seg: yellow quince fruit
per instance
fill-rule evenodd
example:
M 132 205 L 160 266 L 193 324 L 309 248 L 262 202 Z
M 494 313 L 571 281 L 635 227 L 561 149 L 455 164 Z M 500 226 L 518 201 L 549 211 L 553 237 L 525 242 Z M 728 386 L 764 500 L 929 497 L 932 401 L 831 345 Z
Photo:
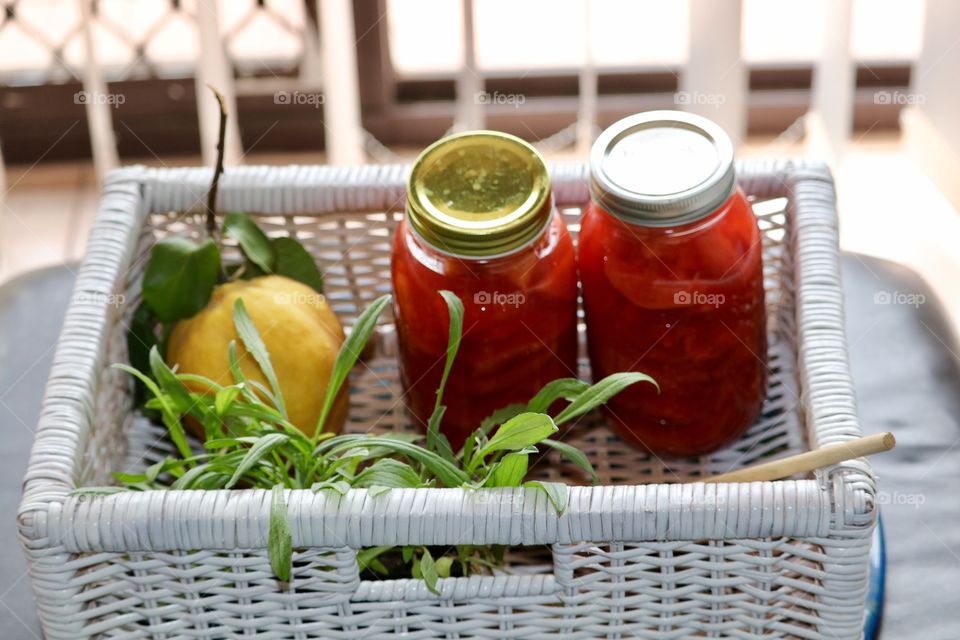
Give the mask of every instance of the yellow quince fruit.
M 260 368 L 239 337 L 233 321 L 235 300 L 241 299 L 267 350 L 281 390 L 289 421 L 307 435 L 312 437 L 317 426 L 336 357 L 345 337 L 342 327 L 323 296 L 307 285 L 282 276 L 269 275 L 251 279 L 228 282 L 216 288 L 205 308 L 194 316 L 177 323 L 170 334 L 167 351 L 167 362 L 181 373 L 201 375 L 225 386 L 234 382 L 229 367 L 228 348 L 230 341 L 235 341 L 241 370 L 247 379 L 257 381 L 269 388 L 268 382 Z M 347 384 L 343 384 L 324 430 L 339 433 L 346 419 L 348 404 Z M 203 431 L 200 425 L 190 420 L 190 428 L 202 437 Z M 191 390 L 199 392 L 208 390 L 201 384 L 188 384 Z

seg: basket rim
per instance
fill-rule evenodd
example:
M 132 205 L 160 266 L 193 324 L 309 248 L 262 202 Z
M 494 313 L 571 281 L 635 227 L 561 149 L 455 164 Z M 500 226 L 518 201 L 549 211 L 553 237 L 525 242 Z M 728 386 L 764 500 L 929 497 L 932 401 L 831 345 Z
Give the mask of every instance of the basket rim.
M 149 540 L 150 523 L 141 519 L 136 535 L 110 536 L 109 523 L 150 512 L 162 517 L 162 548 L 185 549 L 184 543 L 203 539 L 177 531 L 200 530 L 198 520 L 219 519 L 233 524 L 238 548 L 266 539 L 266 522 L 261 516 L 264 490 L 226 492 L 245 496 L 242 506 L 246 524 L 241 527 L 238 513 L 218 510 L 201 514 L 173 505 L 150 511 L 162 493 L 161 505 L 186 500 L 174 493 L 209 494 L 216 505 L 216 491 L 128 493 L 94 497 L 73 496 L 77 460 L 94 409 L 94 384 L 88 374 L 100 366 L 90 340 L 91 326 L 100 341 L 107 318 L 101 306 L 74 294 L 57 347 L 55 363 L 73 365 L 77 373 L 67 380 L 51 376 L 25 481 L 18 521 L 23 540 L 41 540 L 73 551 L 128 550 L 135 540 Z M 811 446 L 840 443 L 860 436 L 844 335 L 832 177 L 824 164 L 801 161 L 738 160 L 739 182 L 756 197 L 790 196 L 793 213 L 805 216 L 794 243 L 798 356 L 802 408 Z M 376 212 L 402 209 L 407 165 L 369 165 L 358 167 L 297 165 L 229 167 L 221 180 L 221 209 L 241 208 L 268 214 L 321 214 L 336 211 Z M 104 277 L 103 263 L 108 262 L 115 276 L 131 260 L 134 240 L 148 213 L 184 209 L 203 202 L 211 168 L 151 168 L 135 166 L 114 170 L 104 180 L 100 209 L 74 291 L 102 293 L 113 284 Z M 714 486 L 727 495 L 748 497 L 737 509 L 784 511 L 784 501 L 762 496 L 796 490 L 820 516 L 815 525 L 793 525 L 782 528 L 782 535 L 821 536 L 840 527 L 870 528 L 875 517 L 874 478 L 867 460 L 854 460 L 816 474 L 815 479 L 754 483 L 723 483 Z M 576 516 L 551 517 L 549 504 L 535 499 L 528 515 L 537 534 L 510 537 L 536 544 L 565 540 L 557 531 L 588 533 L 612 532 L 599 511 L 593 509 L 594 498 L 617 490 L 653 492 L 658 526 L 667 531 L 694 533 L 685 523 L 674 529 L 666 527 L 672 513 L 676 522 L 688 523 L 710 511 L 685 508 L 672 502 L 671 493 L 705 490 L 703 483 L 594 487 L 571 487 L 571 495 L 586 496 L 588 508 Z M 558 207 L 578 205 L 589 199 L 585 163 L 550 164 Z M 733 537 L 757 537 L 779 531 L 767 523 L 761 528 L 737 527 Z M 315 515 L 330 511 L 332 502 L 313 496 L 308 510 Z M 813 226 L 827 235 L 829 241 L 806 242 L 803 231 Z M 399 490 L 446 498 L 459 489 Z M 801 274 L 804 262 L 829 265 L 808 279 Z M 365 518 L 369 507 L 343 515 L 338 500 L 335 513 L 344 518 Z M 344 502 L 365 504 L 364 490 L 352 490 Z M 328 539 L 302 536 L 303 546 L 327 546 Z M 290 504 L 306 505 L 305 496 L 294 490 Z M 729 501 L 724 511 L 713 502 L 714 512 L 732 513 Z M 829 312 L 824 316 L 824 299 L 831 299 Z M 827 379 L 817 378 L 825 370 L 833 374 Z M 155 549 L 152 541 L 143 549 Z

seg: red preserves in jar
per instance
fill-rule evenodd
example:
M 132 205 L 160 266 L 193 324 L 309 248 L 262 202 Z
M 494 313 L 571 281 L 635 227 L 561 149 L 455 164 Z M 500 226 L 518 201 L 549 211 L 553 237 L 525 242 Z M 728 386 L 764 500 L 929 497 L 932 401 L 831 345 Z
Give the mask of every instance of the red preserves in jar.
M 551 379 L 576 375 L 577 336 L 576 331 L 577 282 L 575 252 L 568 230 L 554 207 L 546 166 L 537 152 L 521 139 L 497 132 L 473 132 L 444 138 L 424 151 L 413 168 L 408 185 L 407 215 L 395 234 L 392 257 L 392 274 L 403 400 L 422 429 L 433 411 L 446 356 L 449 327 L 448 309 L 438 291 L 446 289 L 456 294 L 464 304 L 463 337 L 442 398 L 446 409 L 440 428 L 456 449 L 492 412 L 509 404 L 528 401 Z
M 634 385 L 613 398 L 607 405 L 607 416 L 624 441 L 662 455 L 690 456 L 710 452 L 735 440 L 758 416 L 766 391 L 766 332 L 760 232 L 753 211 L 735 182 L 732 146 L 726 134 L 712 122 L 692 114 L 662 111 L 639 114 L 620 121 L 602 133 L 591 152 L 591 186 L 593 201 L 584 212 L 579 244 L 579 256 L 591 363 L 595 380 L 618 371 L 639 370 L 657 379 L 660 393 L 650 385 Z

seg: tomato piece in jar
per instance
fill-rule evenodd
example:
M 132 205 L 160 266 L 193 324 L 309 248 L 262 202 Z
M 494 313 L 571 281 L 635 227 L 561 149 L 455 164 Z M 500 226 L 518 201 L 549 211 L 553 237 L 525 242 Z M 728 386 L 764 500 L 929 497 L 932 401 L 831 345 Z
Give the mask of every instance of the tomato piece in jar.
M 504 134 L 482 132 L 446 138 L 425 151 L 411 175 L 408 214 L 395 233 L 391 263 L 400 370 L 405 403 L 418 426 L 425 428 L 433 411 L 447 353 L 450 316 L 439 290 L 449 290 L 460 298 L 464 306 L 463 332 L 457 355 L 441 401 L 446 408 L 440 428 L 456 448 L 496 410 L 513 403 L 527 403 L 549 380 L 576 375 L 577 341 L 577 277 L 575 252 L 570 234 L 553 204 L 545 165 L 530 145 Z M 445 196 L 438 207 L 433 196 L 439 192 Z M 534 179 L 523 180 L 524 172 Z M 436 224 L 441 218 L 448 226 Z
M 665 178 L 631 177 L 624 166 L 593 179 L 594 201 L 584 210 L 579 243 L 579 266 L 582 279 L 590 359 L 595 380 L 618 371 L 642 371 L 657 380 L 660 392 L 648 385 L 632 385 L 609 401 L 605 410 L 610 422 L 626 442 L 664 456 L 690 456 L 708 453 L 732 442 L 757 418 L 766 394 L 766 320 L 762 265 L 762 239 L 749 203 L 733 181 L 732 153 L 721 130 L 704 119 L 679 113 L 683 134 L 677 135 L 676 112 L 656 112 L 629 118 L 611 127 L 619 133 L 598 139 L 598 145 L 630 144 L 631 131 L 646 132 L 626 153 L 596 152 L 591 157 L 591 172 L 604 174 L 603 163 L 631 161 L 641 171 L 657 160 L 648 154 L 664 154 L 666 165 L 689 175 L 692 186 L 684 190 L 675 174 Z M 696 198 L 698 192 L 709 188 L 710 180 L 721 181 L 706 197 Z M 696 134 L 710 136 L 709 146 L 688 139 Z M 710 153 L 715 144 L 721 148 L 705 160 L 687 157 Z M 619 179 L 612 186 L 604 184 L 612 173 Z M 671 184 L 658 192 L 658 180 L 665 180 Z M 662 127 L 674 129 L 666 133 L 656 130 Z M 610 193 L 617 187 L 628 193 Z M 633 190 L 622 188 L 632 181 Z

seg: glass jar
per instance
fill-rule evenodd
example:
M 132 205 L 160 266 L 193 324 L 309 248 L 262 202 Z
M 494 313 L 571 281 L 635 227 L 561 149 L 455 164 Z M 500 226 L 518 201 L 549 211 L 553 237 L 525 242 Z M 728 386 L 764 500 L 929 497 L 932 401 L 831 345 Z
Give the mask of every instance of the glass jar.
M 448 310 L 438 291 L 445 289 L 454 292 L 464 303 L 463 337 L 444 392 L 445 413 L 440 428 L 456 449 L 496 409 L 530 400 L 544 384 L 558 377 L 576 376 L 577 340 L 577 282 L 575 253 L 570 235 L 554 205 L 546 166 L 537 151 L 523 140 L 500 132 L 480 131 L 451 136 L 434 143 L 420 155 L 409 178 L 406 216 L 395 234 L 391 264 L 403 399 L 419 426 L 424 429 L 433 410 L 446 355 L 449 327 Z
M 636 370 L 653 376 L 660 386 L 659 394 L 652 385 L 634 385 L 613 398 L 607 405 L 608 418 L 626 442 L 661 455 L 690 456 L 710 452 L 736 439 L 758 417 L 766 392 L 766 336 L 761 237 L 753 211 L 735 181 L 732 144 L 723 130 L 707 119 L 682 112 L 662 111 L 638 114 L 619 121 L 601 134 L 593 147 L 590 161 L 592 202 L 584 212 L 579 242 L 579 256 L 591 363 L 595 380 L 617 371 Z

